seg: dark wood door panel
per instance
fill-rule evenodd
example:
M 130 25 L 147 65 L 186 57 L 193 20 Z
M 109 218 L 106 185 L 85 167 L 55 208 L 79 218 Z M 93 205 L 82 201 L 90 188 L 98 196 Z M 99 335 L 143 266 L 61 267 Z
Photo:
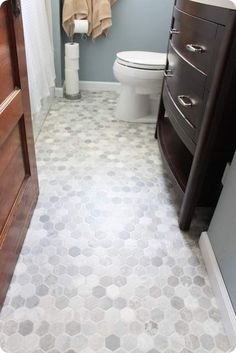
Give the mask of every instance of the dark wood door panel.
M 0 106 L 0 145 L 2 145 L 8 137 L 11 132 L 22 116 L 23 114 L 22 95 L 20 90 L 14 90 Z
M 0 277 L 0 282 L 2 285 L 2 287 L 0 291 L 0 301 L 1 305 L 4 303 L 5 298 L 8 286 L 5 284 L 9 282 L 9 278 L 11 278 L 15 268 L 15 254 L 11 251 L 9 251 L 9 252 L 5 250 L 4 253 L 2 250 L 1 253 L 1 258 L 0 262 L 1 266 Z
M 27 72 L 23 31 L 22 20 L 21 15 L 15 16 L 12 10 L 12 1 L 5 1 L 0 8 L 0 122 L 0 309 L 2 305 L 24 240 L 29 222 L 37 200 L 38 192 L 38 184 L 37 173 L 29 98 Z
M 18 124 L 14 130 L 13 130 L 8 138 L 2 145 L 0 149 L 0 179 L 6 168 L 7 167 L 14 156 L 17 150 L 21 145 L 21 143 L 20 130 Z
M 1 84 L 0 97 L 0 105 L 14 89 L 15 85 L 13 71 L 12 56 L 13 58 L 12 51 L 12 47 L 10 43 L 10 25 L 8 21 L 8 9 L 7 4 L 3 4 L 0 13 L 0 64 L 1 62 L 0 69 Z
M 20 145 L 4 171 L 0 178 L 0 211 L 1 209 L 0 216 L 0 235 L 8 222 L 8 218 L 10 214 L 14 209 L 15 203 L 23 185 L 24 180 L 27 176 L 25 168 L 24 156 L 23 155 L 22 146 Z M 0 247 L 2 243 L 1 235 L 0 238 Z

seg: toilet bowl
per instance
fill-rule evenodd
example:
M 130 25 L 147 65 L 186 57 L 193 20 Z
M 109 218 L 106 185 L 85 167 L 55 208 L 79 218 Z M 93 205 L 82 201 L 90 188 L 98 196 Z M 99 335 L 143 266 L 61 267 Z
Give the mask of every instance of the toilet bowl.
M 115 77 L 121 84 L 121 91 L 117 107 L 116 114 L 117 119 L 129 122 L 152 123 L 156 123 L 159 105 L 165 66 L 166 62 L 166 54 L 149 52 L 142 52 L 132 51 L 130 52 L 121 52 L 117 54 L 117 58 L 114 64 L 113 69 Z

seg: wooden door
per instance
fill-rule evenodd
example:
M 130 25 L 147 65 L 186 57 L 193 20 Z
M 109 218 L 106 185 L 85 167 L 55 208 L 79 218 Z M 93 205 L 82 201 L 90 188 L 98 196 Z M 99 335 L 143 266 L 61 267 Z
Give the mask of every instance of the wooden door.
M 38 185 L 34 146 L 29 98 L 27 72 L 24 45 L 22 21 L 20 7 L 20 1 L 16 0 L 8 0 L 4 1 L 0 0 L 0 308 L 2 306 L 25 236 L 38 195 Z

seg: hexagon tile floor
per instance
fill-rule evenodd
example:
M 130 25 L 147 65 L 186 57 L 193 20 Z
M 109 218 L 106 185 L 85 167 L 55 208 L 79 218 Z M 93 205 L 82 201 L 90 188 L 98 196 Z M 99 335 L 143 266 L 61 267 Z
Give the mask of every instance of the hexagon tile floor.
M 113 93 L 84 93 L 81 102 L 70 102 L 62 99 L 54 102 L 37 143 L 37 153 L 41 191 L 39 199 L 0 319 L 0 344 L 5 351 L 11 353 L 94 353 L 182 353 L 227 352 L 230 348 L 222 326 L 221 320 L 202 260 L 195 235 L 181 233 L 177 224 L 177 208 L 173 199 L 172 186 L 163 169 L 154 134 L 154 125 L 135 125 L 115 121 L 114 110 L 117 96 Z

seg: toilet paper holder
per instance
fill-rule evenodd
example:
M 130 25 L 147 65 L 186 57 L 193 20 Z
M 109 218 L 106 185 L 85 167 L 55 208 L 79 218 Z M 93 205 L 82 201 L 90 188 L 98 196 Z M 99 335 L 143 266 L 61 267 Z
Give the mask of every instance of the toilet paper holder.
M 79 43 L 74 43 L 74 35 L 78 33 L 83 36 L 88 34 L 89 30 L 89 24 L 87 20 L 75 20 L 71 25 L 69 33 L 70 33 L 69 39 L 70 43 L 67 43 L 66 46 L 67 50 L 65 50 L 66 55 L 65 56 L 65 76 L 64 93 L 64 97 L 71 100 L 76 100 L 81 98 L 81 95 L 79 87 L 79 64 L 77 68 L 74 60 L 77 60 L 79 63 Z

